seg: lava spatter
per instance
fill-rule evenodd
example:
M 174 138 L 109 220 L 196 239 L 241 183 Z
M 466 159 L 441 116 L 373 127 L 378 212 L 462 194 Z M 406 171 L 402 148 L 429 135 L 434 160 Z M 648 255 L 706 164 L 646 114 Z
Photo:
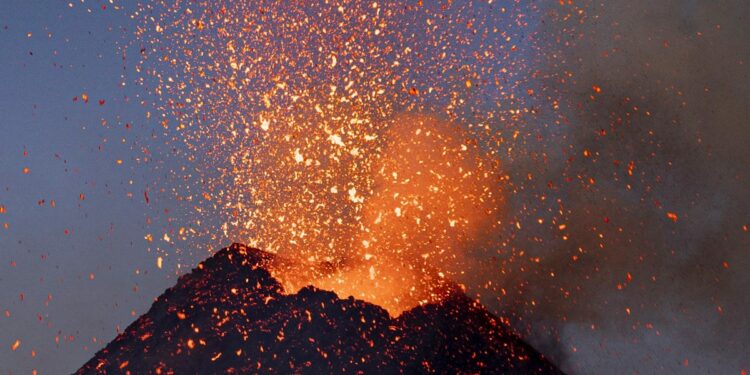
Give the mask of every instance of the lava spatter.
M 143 20 L 139 29 L 138 64 L 142 84 L 153 89 L 165 132 L 200 170 L 201 192 L 193 185 L 178 189 L 181 200 L 189 202 L 204 222 L 221 216 L 225 236 L 297 260 L 295 268 L 274 267 L 275 274 L 291 289 L 313 284 L 378 303 L 394 314 L 437 297 L 423 279 L 424 268 L 452 277 L 469 271 L 472 251 L 495 251 L 479 245 L 501 221 L 502 175 L 499 158 L 506 118 L 517 118 L 528 109 L 516 91 L 521 90 L 527 62 L 520 43 L 528 25 L 525 12 L 535 11 L 533 5 L 505 5 L 488 2 L 409 3 L 349 2 L 267 4 L 260 2 L 179 2 L 163 1 L 143 4 L 135 16 Z M 327 272 L 320 272 L 319 264 L 328 264 Z

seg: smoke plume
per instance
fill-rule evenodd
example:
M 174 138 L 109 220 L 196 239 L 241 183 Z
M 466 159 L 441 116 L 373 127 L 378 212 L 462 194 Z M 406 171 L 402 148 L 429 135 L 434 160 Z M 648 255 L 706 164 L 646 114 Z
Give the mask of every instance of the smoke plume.
M 744 290 L 750 279 L 745 271 L 750 265 L 748 176 L 750 134 L 745 120 L 750 117 L 748 19 L 750 8 L 742 1 L 633 1 L 625 2 L 589 2 L 579 8 L 569 5 L 553 6 L 548 15 L 552 21 L 541 25 L 541 35 L 566 35 L 564 54 L 544 67 L 549 89 L 562 94 L 567 125 L 560 138 L 566 141 L 549 151 L 552 157 L 541 180 L 558 182 L 553 189 L 537 187 L 562 198 L 557 208 L 566 213 L 566 240 L 546 241 L 542 271 L 531 273 L 516 272 L 513 277 L 524 291 L 510 310 L 522 309 L 520 326 L 532 326 L 534 340 L 567 358 L 564 368 L 573 373 L 642 373 L 665 372 L 698 373 L 737 373 L 748 368 L 750 299 Z M 541 247 L 522 239 L 519 246 Z M 549 341 L 550 332 L 559 332 L 559 338 Z

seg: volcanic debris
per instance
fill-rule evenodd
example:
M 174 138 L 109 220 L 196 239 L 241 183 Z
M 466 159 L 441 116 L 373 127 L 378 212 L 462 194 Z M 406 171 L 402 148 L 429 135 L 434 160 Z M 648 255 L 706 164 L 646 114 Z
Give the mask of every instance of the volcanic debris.
M 268 272 L 267 265 L 274 255 L 237 244 L 220 251 L 186 275 L 157 299 L 148 312 L 140 317 L 83 366 L 75 374 L 147 374 L 344 373 L 386 374 L 397 373 L 452 373 L 561 374 L 559 370 L 539 353 L 510 331 L 508 327 L 478 303 L 457 290 L 439 303 L 419 306 L 392 319 L 387 311 L 375 305 L 351 298 L 341 299 L 334 293 L 310 287 L 303 288 L 295 294 L 285 294 L 280 283 Z

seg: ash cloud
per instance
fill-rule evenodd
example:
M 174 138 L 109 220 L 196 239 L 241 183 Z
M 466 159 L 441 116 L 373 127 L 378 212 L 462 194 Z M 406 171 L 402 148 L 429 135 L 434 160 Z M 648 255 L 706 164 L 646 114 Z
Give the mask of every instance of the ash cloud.
M 530 327 L 531 340 L 557 354 L 557 359 L 570 373 L 646 373 L 678 371 L 682 373 L 738 373 L 749 368 L 750 297 L 745 290 L 750 281 L 747 270 L 750 265 L 750 214 L 749 189 L 750 141 L 750 71 L 747 66 L 750 59 L 750 6 L 744 1 L 635 1 L 621 2 L 590 2 L 578 9 L 569 4 L 551 8 L 539 35 L 562 36 L 563 52 L 542 69 L 549 88 L 564 98 L 566 122 L 558 138 L 566 142 L 549 145 L 551 158 L 538 181 L 556 181 L 555 189 L 529 185 L 527 190 L 545 191 L 560 198 L 562 203 L 548 205 L 563 212 L 568 240 L 548 240 L 542 244 L 527 237 L 514 240 L 519 247 L 537 249 L 543 258 L 539 272 L 514 272 L 505 282 L 523 289 L 523 293 L 500 301 L 500 308 L 516 315 L 516 326 Z M 529 165 L 510 164 L 511 173 L 521 174 Z M 549 332 L 560 335 L 550 343 Z

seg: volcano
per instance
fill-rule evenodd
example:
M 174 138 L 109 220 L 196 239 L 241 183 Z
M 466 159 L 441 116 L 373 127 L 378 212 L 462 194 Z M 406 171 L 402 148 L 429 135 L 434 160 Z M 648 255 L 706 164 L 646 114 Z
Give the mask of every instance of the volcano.
M 285 294 L 281 285 L 270 273 L 267 266 L 275 255 L 237 244 L 218 252 L 189 273 L 180 277 L 177 284 L 156 299 L 151 308 L 78 370 L 75 374 L 142 374 L 347 373 L 491 373 L 514 374 L 562 374 L 557 368 L 515 334 L 499 319 L 458 289 L 439 302 L 416 307 L 393 319 L 382 307 L 352 298 L 342 299 L 332 292 L 307 287 L 294 294 Z

